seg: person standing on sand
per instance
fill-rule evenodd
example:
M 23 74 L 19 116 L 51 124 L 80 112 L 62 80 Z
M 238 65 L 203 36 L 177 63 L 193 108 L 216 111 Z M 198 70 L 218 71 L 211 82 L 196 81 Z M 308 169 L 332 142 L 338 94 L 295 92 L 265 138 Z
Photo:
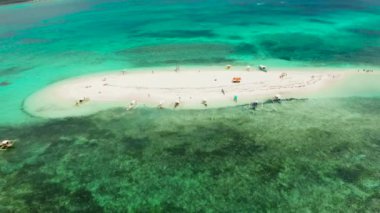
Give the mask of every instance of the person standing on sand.
M 179 106 L 180 102 L 178 99 L 176 102 L 175 100 L 174 107 L 175 108 L 177 108 Z
M 178 97 L 178 98 L 177 102 L 176 100 L 174 104 L 174 108 L 176 108 L 180 105 L 181 101 L 181 97 Z

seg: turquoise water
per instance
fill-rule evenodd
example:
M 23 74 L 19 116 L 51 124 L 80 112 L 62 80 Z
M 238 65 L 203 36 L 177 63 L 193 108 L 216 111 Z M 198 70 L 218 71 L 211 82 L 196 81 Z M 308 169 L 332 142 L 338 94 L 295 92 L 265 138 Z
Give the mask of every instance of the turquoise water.
M 0 87 L 0 96 L 3 101 L 0 123 L 18 123 L 30 120 L 20 109 L 25 98 L 34 92 L 55 81 L 80 74 L 134 67 L 161 66 L 174 66 L 178 63 L 191 65 L 244 64 L 256 65 L 264 62 L 269 66 L 345 66 L 363 68 L 371 68 L 380 66 L 380 25 L 379 4 L 375 2 L 359 1 L 330 1 L 326 3 L 315 1 L 236 1 L 121 1 L 82 0 L 78 1 L 56 1 L 10 5 L 0 7 L 0 82 L 8 82 L 10 85 Z
M 311 67 L 372 69 L 379 73 L 380 59 L 380 3 L 372 1 L 303 1 L 299 0 L 283 1 L 224 0 L 220 1 L 160 0 L 156 1 L 88 0 L 61 0 L 0 6 L 0 97 L 2 101 L 0 115 L 0 138 L 17 138 L 16 149 L 0 152 L 0 212 L 54 212 L 59 211 L 112 212 L 124 209 L 130 212 L 345 212 L 379 212 L 380 188 L 380 151 L 379 80 L 374 78 L 349 79 L 348 86 L 340 86 L 329 93 L 343 98 L 335 99 L 324 98 L 265 105 L 257 111 L 250 111 L 245 106 L 221 109 L 194 111 L 163 111 L 143 108 L 130 112 L 119 109 L 106 111 L 87 117 L 47 120 L 31 117 L 22 111 L 22 104 L 26 97 L 53 82 L 66 78 L 89 73 L 128 68 L 186 65 L 255 65 L 263 63 L 271 67 Z

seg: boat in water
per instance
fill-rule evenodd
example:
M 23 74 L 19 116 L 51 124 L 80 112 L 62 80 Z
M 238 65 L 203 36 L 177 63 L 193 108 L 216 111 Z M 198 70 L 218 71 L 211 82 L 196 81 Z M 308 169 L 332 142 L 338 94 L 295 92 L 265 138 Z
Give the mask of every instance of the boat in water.
M 259 64 L 258 69 L 262 71 L 267 72 L 267 67 L 263 65 L 260 65 Z

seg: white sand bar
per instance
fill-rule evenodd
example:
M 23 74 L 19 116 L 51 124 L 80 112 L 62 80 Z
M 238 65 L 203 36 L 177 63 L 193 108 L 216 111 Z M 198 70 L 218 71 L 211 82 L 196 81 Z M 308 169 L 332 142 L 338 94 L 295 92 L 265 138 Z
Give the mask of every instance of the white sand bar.
M 182 68 L 177 72 L 172 68 L 166 68 L 143 70 L 119 71 L 88 75 L 66 80 L 53 84 L 34 94 L 25 101 L 24 109 L 32 115 L 51 118 L 71 116 L 86 115 L 114 107 L 128 107 L 131 101 L 135 100 L 137 106 L 157 107 L 161 103 L 164 108 L 173 109 L 176 101 L 180 103 L 176 109 L 199 109 L 232 106 L 240 104 L 246 104 L 256 100 L 260 101 L 268 99 L 278 94 L 285 98 L 305 98 L 310 97 L 316 92 L 326 88 L 341 80 L 351 72 L 347 71 L 330 71 L 314 69 L 274 69 L 267 72 L 257 71 L 246 71 L 244 67 L 238 67 L 227 70 L 222 67 L 192 67 L 186 68 Z M 76 101 L 87 97 L 89 101 L 76 105 Z M 241 83 L 235 83 L 231 81 L 235 77 L 241 77 Z M 287 73 L 284 77 L 280 78 L 281 73 Z M 202 102 L 207 101 L 207 108 Z M 234 101 L 234 96 L 237 96 L 237 102 Z

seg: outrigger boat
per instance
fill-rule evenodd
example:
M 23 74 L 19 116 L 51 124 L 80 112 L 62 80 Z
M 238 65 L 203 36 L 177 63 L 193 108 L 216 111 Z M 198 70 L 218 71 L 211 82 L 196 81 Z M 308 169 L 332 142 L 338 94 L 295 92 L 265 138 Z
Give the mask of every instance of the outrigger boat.
M 267 72 L 267 67 L 263 65 L 260 65 L 258 66 L 259 70 L 266 72 Z
M 3 140 L 0 144 L 0 150 L 5 150 L 9 148 L 12 148 L 14 144 L 14 141 L 10 140 Z

